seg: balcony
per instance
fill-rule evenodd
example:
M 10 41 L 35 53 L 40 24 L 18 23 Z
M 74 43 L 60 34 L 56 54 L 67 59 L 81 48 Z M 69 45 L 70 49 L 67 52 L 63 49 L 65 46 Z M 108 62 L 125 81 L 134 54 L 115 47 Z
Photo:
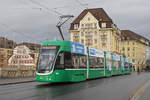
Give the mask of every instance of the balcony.
M 81 27 L 81 29 L 97 29 L 97 27 Z

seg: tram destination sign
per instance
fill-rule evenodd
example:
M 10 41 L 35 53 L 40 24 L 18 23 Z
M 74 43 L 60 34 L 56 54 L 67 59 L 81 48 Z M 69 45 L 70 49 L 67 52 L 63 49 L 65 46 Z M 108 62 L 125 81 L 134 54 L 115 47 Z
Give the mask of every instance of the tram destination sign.
M 56 49 L 58 47 L 56 46 L 43 46 L 42 49 Z

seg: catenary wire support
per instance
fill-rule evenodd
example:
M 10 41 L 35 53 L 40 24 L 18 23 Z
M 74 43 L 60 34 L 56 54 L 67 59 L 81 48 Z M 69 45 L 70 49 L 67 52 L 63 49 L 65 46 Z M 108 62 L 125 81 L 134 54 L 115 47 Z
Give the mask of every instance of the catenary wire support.
M 63 41 L 64 39 L 64 38 L 63 34 L 61 30 L 61 26 L 71 18 L 75 16 L 71 15 L 62 15 L 61 17 L 60 15 L 60 20 L 56 26 L 58 29 L 62 38 Z

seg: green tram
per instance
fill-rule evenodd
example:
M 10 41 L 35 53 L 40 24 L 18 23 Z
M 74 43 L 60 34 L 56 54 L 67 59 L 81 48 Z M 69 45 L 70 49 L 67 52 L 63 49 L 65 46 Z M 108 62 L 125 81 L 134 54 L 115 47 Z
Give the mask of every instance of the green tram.
M 45 41 L 42 45 L 39 56 L 38 61 L 38 63 L 36 73 L 36 81 L 41 82 L 77 82 L 84 81 L 88 79 L 100 78 L 104 77 L 108 77 L 116 75 L 130 74 L 132 71 L 131 65 L 131 61 L 128 59 L 123 57 L 123 56 L 112 53 L 99 50 L 89 47 L 84 46 L 84 45 L 69 41 Z

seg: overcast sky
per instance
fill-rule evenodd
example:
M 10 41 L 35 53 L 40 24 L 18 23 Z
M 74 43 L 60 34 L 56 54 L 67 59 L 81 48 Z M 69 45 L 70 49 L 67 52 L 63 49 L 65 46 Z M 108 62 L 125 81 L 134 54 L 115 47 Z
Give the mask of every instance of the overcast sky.
M 57 28 L 56 27 L 57 22 L 58 24 L 60 13 L 64 15 L 69 14 L 73 15 L 76 17 L 86 8 L 104 8 L 104 9 L 108 15 L 112 18 L 113 22 L 122 30 L 123 29 L 129 29 L 150 39 L 150 1 L 148 0 L 0 0 L 0 36 L 7 37 L 8 39 L 12 39 L 16 41 L 16 42 L 20 42 L 24 41 L 29 42 L 39 43 L 47 39 L 50 40 L 56 40 L 61 39 Z M 65 39 L 69 40 L 69 33 L 66 31 L 69 29 L 70 23 L 74 20 L 72 19 L 63 26 L 63 30 L 65 37 Z

